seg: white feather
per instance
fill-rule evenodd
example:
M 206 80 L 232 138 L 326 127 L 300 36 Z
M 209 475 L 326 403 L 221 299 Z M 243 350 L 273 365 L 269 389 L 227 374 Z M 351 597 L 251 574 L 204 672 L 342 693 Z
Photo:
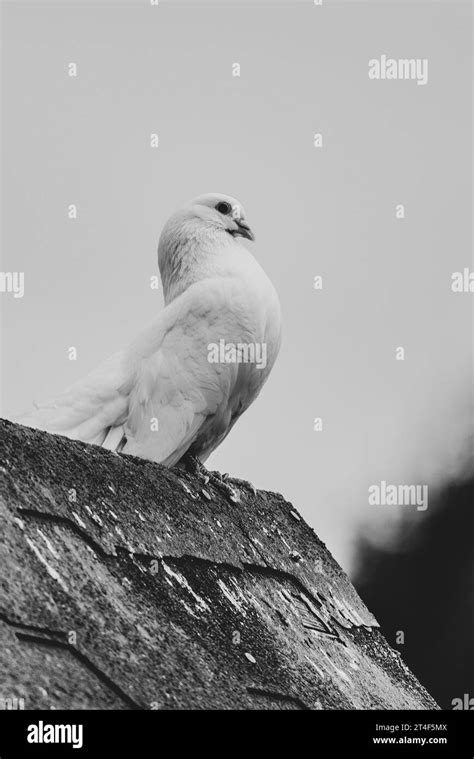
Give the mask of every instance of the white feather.
M 269 374 L 279 350 L 281 321 L 278 299 L 269 279 L 255 259 L 225 225 L 238 224 L 234 218 L 224 219 L 214 210 L 215 198 L 228 196 L 205 196 L 170 219 L 160 239 L 160 266 L 167 304 L 155 322 L 122 351 L 115 354 L 85 378 L 19 421 L 24 424 L 170 465 L 176 464 L 189 449 L 203 461 L 228 433 L 238 417 L 255 399 Z M 251 363 L 209 363 L 209 344 L 218 344 L 222 338 L 228 343 L 266 344 L 268 364 L 262 369 Z M 210 198 L 207 206 L 202 198 Z

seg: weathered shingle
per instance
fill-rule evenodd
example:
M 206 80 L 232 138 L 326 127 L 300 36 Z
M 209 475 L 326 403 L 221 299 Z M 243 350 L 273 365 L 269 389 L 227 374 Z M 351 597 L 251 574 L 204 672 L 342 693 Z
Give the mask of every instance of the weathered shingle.
M 0 624 L 3 690 L 10 698 L 25 698 L 25 708 L 304 709 L 436 708 L 434 702 L 385 641 L 375 621 L 330 553 L 292 506 L 276 494 L 241 488 L 241 504 L 232 503 L 210 482 L 205 487 L 210 500 L 201 491 L 203 486 L 189 474 L 1 421 L 0 469 L 2 534 Z

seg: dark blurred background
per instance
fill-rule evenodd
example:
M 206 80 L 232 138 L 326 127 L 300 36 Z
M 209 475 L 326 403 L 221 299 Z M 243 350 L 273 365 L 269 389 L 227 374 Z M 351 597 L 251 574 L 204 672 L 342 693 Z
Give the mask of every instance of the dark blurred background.
M 359 539 L 356 568 L 353 578 L 357 590 L 378 620 L 389 643 L 401 653 L 403 659 L 443 709 L 452 709 L 454 698 L 463 699 L 464 693 L 474 698 L 474 477 L 463 482 L 449 484 L 432 497 L 432 506 L 423 514 L 422 519 L 404 521 L 390 545 L 376 545 L 365 537 Z M 396 644 L 397 631 L 404 631 L 405 644 Z

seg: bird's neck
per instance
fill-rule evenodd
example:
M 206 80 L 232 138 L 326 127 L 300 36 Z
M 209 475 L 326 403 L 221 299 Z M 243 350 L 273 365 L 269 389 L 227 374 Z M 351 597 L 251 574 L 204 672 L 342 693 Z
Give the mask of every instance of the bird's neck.
M 181 294 L 193 284 L 211 276 L 215 276 L 225 273 L 225 269 L 231 267 L 232 252 L 235 242 L 227 233 L 191 224 L 182 224 L 180 229 L 165 230 L 160 238 L 159 251 L 159 260 L 165 304 L 165 306 Z

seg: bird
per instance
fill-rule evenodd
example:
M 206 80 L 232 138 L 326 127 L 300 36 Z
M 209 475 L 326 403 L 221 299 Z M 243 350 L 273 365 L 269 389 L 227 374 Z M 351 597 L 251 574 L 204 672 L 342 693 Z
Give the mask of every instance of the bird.
M 256 240 L 242 205 L 236 198 L 219 193 L 207 193 L 196 198 L 171 215 L 163 227 L 158 243 L 158 262 L 165 304 L 157 318 L 128 345 L 111 356 L 85 377 L 18 420 L 25 425 L 172 467 L 185 465 L 199 475 L 204 474 L 206 460 L 228 435 L 236 422 L 258 396 L 275 363 L 281 344 L 282 320 L 279 298 L 271 280 L 243 241 Z M 257 354 L 265 360 L 255 361 Z

